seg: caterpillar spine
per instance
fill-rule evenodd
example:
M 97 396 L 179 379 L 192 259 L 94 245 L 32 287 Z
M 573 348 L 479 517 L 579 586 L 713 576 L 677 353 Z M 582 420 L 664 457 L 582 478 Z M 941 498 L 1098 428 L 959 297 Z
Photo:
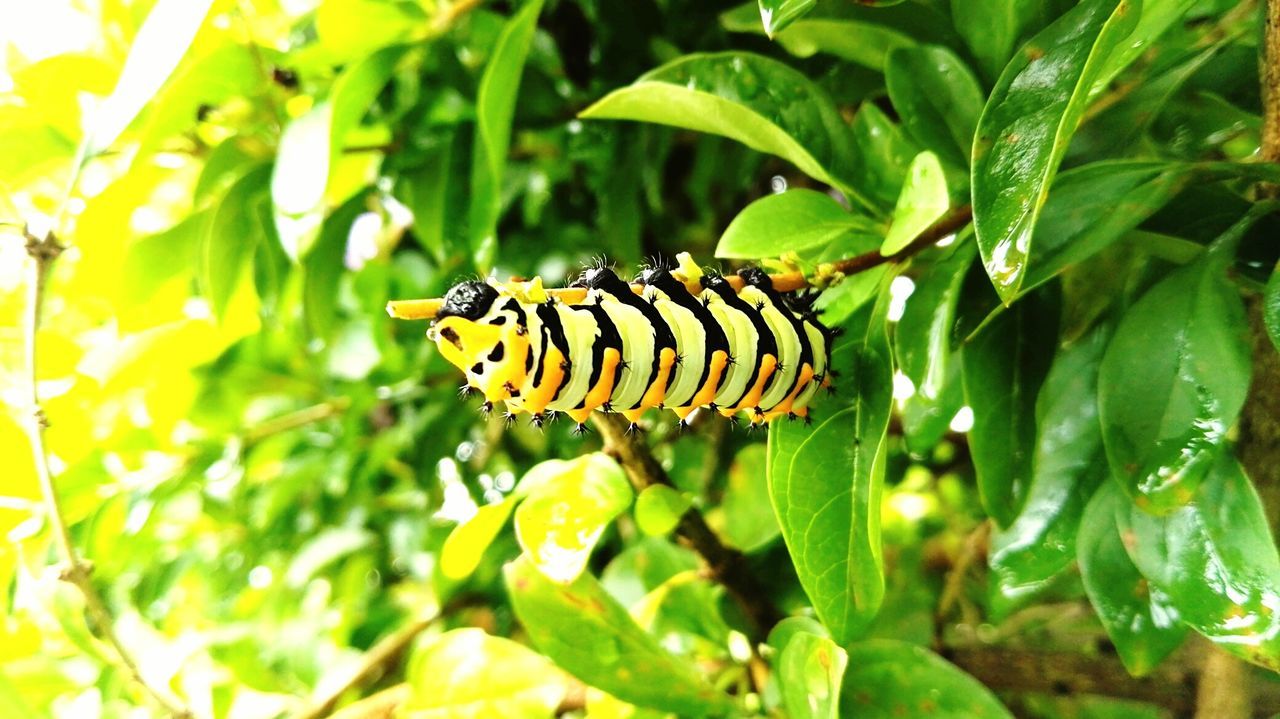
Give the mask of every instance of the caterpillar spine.
M 507 420 L 526 412 L 539 426 L 551 412 L 566 412 L 581 428 L 593 411 L 620 412 L 634 425 L 648 409 L 671 409 L 683 423 L 696 408 L 707 407 L 729 418 L 744 412 L 753 426 L 780 417 L 808 417 L 809 403 L 819 387 L 830 387 L 830 331 L 820 323 L 806 299 L 777 293 L 768 274 L 756 268 L 739 272 L 744 285 L 737 291 L 724 276 L 702 273 L 683 252 L 678 267 L 651 266 L 636 277 L 644 292 L 639 295 L 610 269 L 600 264 L 585 270 L 573 286 L 586 288 L 586 299 L 571 304 L 548 297 L 539 279 L 525 283 L 461 282 L 452 288 L 428 334 L 446 359 L 465 373 L 468 387 L 484 395 L 483 410 L 505 403 Z

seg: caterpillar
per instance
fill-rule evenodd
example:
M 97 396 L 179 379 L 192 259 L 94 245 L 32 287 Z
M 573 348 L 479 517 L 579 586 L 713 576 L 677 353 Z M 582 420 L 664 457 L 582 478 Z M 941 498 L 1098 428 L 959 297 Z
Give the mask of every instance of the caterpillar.
M 481 392 L 485 412 L 505 402 L 508 420 L 528 412 L 538 427 L 554 412 L 563 412 L 574 420 L 580 433 L 592 411 L 621 412 L 634 428 L 646 410 L 670 408 L 683 426 L 692 411 L 703 406 L 731 418 L 745 413 L 753 426 L 781 417 L 809 419 L 809 402 L 820 387 L 830 388 L 830 349 L 832 332 L 819 322 L 810 297 L 777 292 L 769 275 L 757 267 L 740 271 L 737 278 L 703 272 L 683 252 L 678 267 L 657 264 L 639 272 L 635 289 L 602 263 L 586 269 L 573 284 L 580 300 L 557 299 L 542 288 L 542 281 L 500 283 L 463 281 L 449 289 L 428 333 L 445 359 L 465 373 L 464 393 Z

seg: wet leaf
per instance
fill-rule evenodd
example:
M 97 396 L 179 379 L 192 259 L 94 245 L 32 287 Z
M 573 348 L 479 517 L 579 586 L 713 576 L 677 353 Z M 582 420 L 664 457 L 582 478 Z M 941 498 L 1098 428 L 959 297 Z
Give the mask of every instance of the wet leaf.
M 875 305 L 860 309 L 847 324 L 847 331 L 834 346 L 831 366 L 840 373 L 837 397 L 813 406 L 814 426 L 808 428 L 798 423 L 776 422 L 770 426 L 768 449 L 769 488 L 782 533 L 801 583 L 819 616 L 837 642 L 844 643 L 864 629 L 878 611 L 885 591 L 880 539 L 880 504 L 885 468 L 885 441 L 892 404 L 892 364 L 886 326 L 889 293 L 886 279 Z
M 1259 496 L 1235 459 L 1226 452 L 1221 454 L 1189 503 L 1164 516 L 1155 516 L 1130 503 L 1117 510 L 1118 523 L 1125 546 L 1141 574 L 1166 595 L 1184 623 L 1231 653 L 1275 671 L 1280 669 L 1280 617 L 1274 608 L 1280 605 L 1280 562 Z
M 1085 0 L 1032 38 L 1003 71 L 980 119 L 973 150 L 972 192 L 975 228 L 985 267 L 1000 296 L 1007 302 L 1015 295 L 1023 279 L 1033 232 L 1059 163 L 1086 106 L 1088 93 L 1110 53 L 1133 28 L 1138 14 L 1132 0 Z
M 568 465 L 567 470 L 527 490 L 526 498 L 515 511 L 515 534 L 526 555 L 545 576 L 559 583 L 570 583 L 583 572 L 592 550 L 607 525 L 631 504 L 633 492 L 618 464 L 602 454 L 589 454 Z
M 583 119 L 613 119 L 652 122 L 721 135 L 742 142 L 753 149 L 782 157 L 816 180 L 848 190 L 848 183 L 836 179 L 853 166 L 846 127 L 828 94 L 798 71 L 771 59 L 745 52 L 688 55 L 646 74 L 631 85 L 612 92 L 579 114 Z
M 667 485 L 653 485 L 648 487 L 636 498 L 635 511 L 636 523 L 644 534 L 655 536 L 664 536 L 674 530 L 681 517 L 692 505 L 692 498 Z
M 1025 506 L 1009 528 L 992 534 L 989 557 L 992 609 L 998 615 L 1005 615 L 1039 593 L 1076 558 L 1076 536 L 1085 507 L 1097 487 L 1109 477 L 1097 409 L 1097 374 L 1110 333 L 1109 327 L 1100 326 L 1058 353 L 1041 388 L 1036 405 L 1037 432 L 1031 482 Z
M 1196 3 L 1196 0 L 1144 0 L 1140 6 L 1141 10 L 1140 17 L 1131 33 L 1109 56 L 1095 83 L 1094 92 L 1100 94 L 1126 68 L 1145 53 L 1157 47 L 1157 40 L 1168 30 L 1183 19 Z
M 1232 246 L 1260 214 L 1255 211 L 1235 225 L 1206 255 L 1173 272 L 1150 289 L 1124 314 L 1104 359 L 1100 374 L 1099 405 L 1106 450 L 1112 473 L 1139 506 L 1154 512 L 1166 512 L 1189 501 L 1221 450 L 1227 432 L 1243 405 L 1250 377 L 1249 352 L 1242 300 L 1224 274 Z
M 841 715 L 870 719 L 894 719 L 905 716 L 934 717 L 940 719 L 1013 719 L 1011 715 L 982 684 L 942 658 L 922 647 L 894 640 L 869 640 L 847 646 L 850 671 L 846 672 L 840 698 Z
M 779 683 L 787 716 L 797 719 L 836 719 L 839 715 L 841 683 L 848 661 L 846 652 L 827 636 L 803 631 L 795 633 L 787 640 L 776 661 Z
M 729 708 L 727 698 L 707 685 L 687 662 L 669 653 L 633 621 L 626 609 L 616 602 L 590 574 L 584 573 L 568 585 L 552 582 L 533 566 L 528 557 L 521 557 L 505 567 L 506 583 L 515 613 L 535 646 L 564 669 L 586 683 L 633 704 L 661 709 L 683 716 L 702 716 L 722 713 Z
M 85 147 L 88 156 L 96 155 L 112 145 L 160 89 L 186 53 L 212 4 L 212 0 L 159 0 L 152 8 L 134 40 L 117 84 L 109 97 L 91 113 L 86 132 Z
M 397 715 L 411 719 L 481 718 L 497 716 L 528 717 L 554 717 L 567 689 L 566 677 L 548 659 L 513 641 L 489 635 L 477 627 L 451 630 L 421 644 L 410 660 L 407 679 L 411 692 L 408 699 L 398 708 Z
M 762 26 L 766 34 L 771 37 L 813 9 L 818 0 L 759 0 L 759 9 Z
M 1058 292 L 1042 292 L 1025 297 L 1004 312 L 997 315 L 966 344 L 962 351 L 964 390 L 967 404 L 972 408 L 974 420 L 969 439 L 983 509 L 1002 527 L 1008 527 L 1018 515 L 1026 502 L 1032 479 L 1032 466 L 1036 442 L 1036 400 L 1049 370 L 1058 340 L 1059 308 Z
M 848 233 L 871 235 L 878 234 L 879 228 L 867 218 L 852 214 L 828 194 L 806 189 L 796 189 L 758 199 L 741 211 L 727 227 L 716 248 L 715 256 L 723 258 L 754 259 L 776 257 L 785 253 L 822 247 Z
M 261 225 L 259 215 L 245 209 L 265 200 L 269 188 L 270 166 L 260 165 L 245 174 L 233 184 L 219 203 L 207 227 L 207 232 L 201 243 L 201 280 L 215 317 L 223 318 L 232 295 L 239 284 L 259 243 L 265 240 L 267 228 Z
M 957 240 L 952 248 L 943 250 L 916 276 L 914 289 L 894 330 L 894 344 L 899 370 L 911 380 L 918 396 L 929 401 L 936 401 L 941 397 L 952 353 L 951 334 L 964 279 L 976 253 L 976 245 L 970 240 Z
M 505 24 L 495 44 L 481 79 L 477 96 L 476 117 L 476 130 L 471 180 L 470 245 L 477 266 L 483 270 L 489 269 L 497 249 L 496 229 L 501 207 L 502 180 L 506 165 L 516 101 L 526 60 L 544 0 L 531 0 Z
M 889 230 L 880 251 L 883 256 L 891 255 L 903 249 L 945 214 L 950 205 L 945 174 L 937 157 L 933 152 L 926 151 L 917 155 L 907 170 L 907 176 L 896 205 Z
M 1127 670 L 1136 677 L 1147 674 L 1184 641 L 1188 630 L 1179 620 L 1179 615 L 1167 596 L 1153 586 L 1140 574 L 1127 553 L 1116 520 L 1117 513 L 1130 503 L 1115 483 L 1107 482 L 1098 491 L 1083 513 L 1077 543 L 1080 571 L 1089 599 Z
M 878 214 L 887 214 L 895 204 L 907 177 L 907 167 L 920 150 L 904 134 L 901 127 L 894 123 L 873 103 L 865 103 L 858 111 L 850 128 L 854 141 L 856 163 L 852 172 L 859 194 L 858 202 L 873 209 Z
M 959 167 L 967 167 L 984 101 L 982 89 L 973 73 L 955 53 L 945 47 L 924 45 L 899 48 L 890 53 L 885 68 L 885 80 L 894 108 L 902 119 L 903 129 L 918 143 Z

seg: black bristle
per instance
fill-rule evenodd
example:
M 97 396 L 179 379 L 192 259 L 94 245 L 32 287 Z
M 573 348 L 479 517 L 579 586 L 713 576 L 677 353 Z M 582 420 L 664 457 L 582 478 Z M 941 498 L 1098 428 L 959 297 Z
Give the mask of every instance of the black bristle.
M 630 422 L 626 430 L 626 435 L 631 435 L 643 431 L 639 424 L 635 422 Z
M 513 426 L 516 420 L 516 414 L 512 412 L 508 411 L 503 413 L 503 419 L 506 427 L 510 427 Z
M 479 409 L 482 413 L 487 414 L 491 413 L 494 406 L 492 401 L 486 401 L 480 405 Z
M 468 384 L 464 384 L 459 387 L 458 393 L 459 397 L 464 399 L 468 398 L 476 392 L 475 388 Z
M 577 423 L 575 427 L 572 431 L 575 436 L 579 436 L 584 435 L 588 432 L 588 426 L 584 423 Z

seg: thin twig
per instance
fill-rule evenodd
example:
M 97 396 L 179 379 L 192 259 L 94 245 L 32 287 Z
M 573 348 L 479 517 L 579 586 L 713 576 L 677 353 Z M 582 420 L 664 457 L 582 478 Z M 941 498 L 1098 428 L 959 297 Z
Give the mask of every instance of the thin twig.
M 253 444 L 269 437 L 288 431 L 296 429 L 342 414 L 350 405 L 350 397 L 339 397 L 280 416 L 272 418 L 246 430 L 244 434 L 245 444 Z
M 948 213 L 901 250 L 891 255 L 884 255 L 876 250 L 821 266 L 820 275 L 826 276 L 841 275 L 846 276 L 863 272 L 884 264 L 902 262 L 964 228 L 972 220 L 972 208 L 967 204 Z M 430 319 L 436 316 L 443 304 L 442 298 L 390 301 L 385 309 L 392 318 L 412 320 Z M 780 292 L 791 292 L 810 286 L 814 280 L 799 271 L 771 275 L 774 289 Z M 586 288 L 570 288 L 546 289 L 548 294 L 568 303 L 580 302 L 586 298 Z M 735 276 L 725 277 L 735 289 L 742 289 L 742 278 Z M 688 283 L 690 292 L 701 292 L 701 287 L 696 283 Z M 641 295 L 645 289 L 640 285 L 632 285 L 631 290 Z
M 782 618 L 779 610 L 770 600 L 766 589 L 748 567 L 745 555 L 735 549 L 725 546 L 696 509 L 690 508 L 681 517 L 674 532 L 680 542 L 694 551 L 706 562 L 709 575 L 726 588 L 754 624 L 760 638 Z M 640 435 L 628 432 L 628 422 L 619 414 L 593 413 L 593 421 L 604 440 L 606 451 L 616 458 L 623 467 L 637 492 L 654 485 L 675 486 Z
M 948 574 L 935 611 L 936 640 L 942 639 L 940 629 L 963 591 L 963 580 L 978 557 L 985 554 L 992 527 L 992 521 L 988 519 L 979 524 L 966 538 L 960 554 Z
M 29 433 L 41 492 L 58 551 L 66 565 L 59 578 L 74 585 L 83 596 L 88 617 L 97 633 L 113 652 L 117 663 L 160 707 L 174 717 L 190 717 L 191 713 L 178 698 L 165 688 L 151 684 L 144 678 L 137 664 L 116 633 L 113 618 L 91 580 L 92 567 L 75 549 L 56 491 L 44 435 L 48 422 L 41 405 L 38 388 L 38 338 L 45 285 L 51 267 L 63 249 L 51 231 L 40 238 L 27 231 L 26 250 L 32 261 L 25 326 L 31 410 Z
M 435 620 L 435 615 L 415 620 L 379 641 L 365 653 L 360 664 L 347 679 L 333 686 L 319 689 L 304 709 L 293 715 L 293 719 L 319 719 L 329 714 L 337 702 L 345 693 L 385 670 L 387 666 L 400 657 L 417 636 L 427 629 Z M 402 697 L 396 704 L 402 702 Z

